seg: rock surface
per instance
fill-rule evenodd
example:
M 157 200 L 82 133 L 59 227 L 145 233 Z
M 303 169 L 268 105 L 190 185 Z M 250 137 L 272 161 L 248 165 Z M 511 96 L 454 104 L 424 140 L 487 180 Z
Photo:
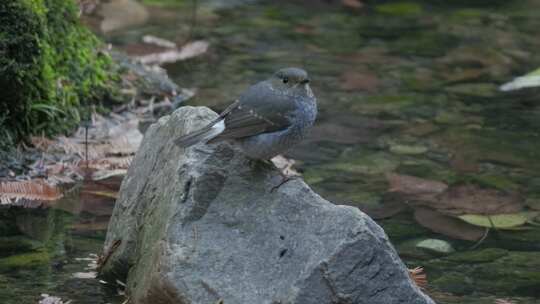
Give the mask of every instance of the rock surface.
M 275 191 L 270 190 L 282 179 L 272 166 L 245 158 L 234 146 L 226 143 L 215 145 L 199 145 L 184 151 L 174 145 L 171 139 L 199 128 L 218 115 L 206 108 L 183 107 L 150 127 L 123 183 L 108 231 L 105 250 L 112 252 L 101 271 L 103 277 L 127 281 L 127 292 L 133 303 L 222 303 L 229 304 L 258 303 L 262 304 L 353 303 L 387 304 L 398 303 L 434 303 L 415 286 L 382 229 L 366 215 L 353 207 L 333 205 L 316 194 L 300 179 L 289 181 Z

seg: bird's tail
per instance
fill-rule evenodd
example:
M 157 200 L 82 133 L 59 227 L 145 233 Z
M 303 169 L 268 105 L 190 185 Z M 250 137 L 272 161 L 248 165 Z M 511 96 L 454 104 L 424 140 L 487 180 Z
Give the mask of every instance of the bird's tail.
M 175 144 L 183 148 L 187 148 L 200 142 L 206 142 L 214 138 L 223 132 L 225 128 L 225 124 L 223 120 L 219 120 L 219 121 L 212 123 L 201 129 L 185 135 L 173 141 Z

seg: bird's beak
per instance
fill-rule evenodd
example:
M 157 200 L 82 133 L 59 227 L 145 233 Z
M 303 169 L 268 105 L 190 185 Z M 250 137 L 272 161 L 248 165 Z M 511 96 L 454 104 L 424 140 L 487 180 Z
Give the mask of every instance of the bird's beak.
M 307 84 L 311 81 L 309 80 L 311 79 L 307 78 L 303 80 L 299 83 L 303 84 Z

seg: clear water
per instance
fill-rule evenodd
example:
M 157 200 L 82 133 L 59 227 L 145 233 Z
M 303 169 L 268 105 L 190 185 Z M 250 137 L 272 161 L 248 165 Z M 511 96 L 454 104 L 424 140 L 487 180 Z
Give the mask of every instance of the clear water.
M 197 96 L 188 104 L 209 106 L 216 110 L 222 109 L 250 84 L 265 78 L 277 69 L 286 66 L 300 66 L 308 70 L 313 80 L 312 87 L 319 100 L 320 115 L 312 137 L 288 155 L 297 160 L 307 182 L 318 192 L 333 202 L 353 205 L 365 210 L 403 208 L 404 198 L 388 192 L 389 186 L 385 174 L 392 172 L 445 182 L 450 185 L 471 184 L 477 189 L 495 189 L 502 195 L 509 194 L 519 196 L 520 203 L 540 199 L 540 95 L 538 90 L 530 89 L 514 93 L 502 93 L 496 88 L 501 84 L 540 66 L 540 1 L 476 1 L 476 6 L 464 1 L 420 1 L 367 4 L 360 10 L 342 7 L 338 1 L 304 1 L 220 2 L 201 2 L 193 38 L 208 40 L 211 46 L 208 53 L 196 59 L 164 66 L 181 86 L 197 88 Z M 416 223 L 412 209 L 407 207 L 402 213 L 379 220 L 409 267 L 424 266 L 431 286 L 427 291 L 439 303 L 493 303 L 495 298 L 509 298 L 518 303 L 540 303 L 540 229 L 526 224 L 526 230 L 491 230 L 484 242 L 461 241 L 426 229 Z M 71 278 L 73 272 L 84 271 L 85 263 L 74 259 L 100 252 L 104 233 L 104 226 L 95 225 L 90 233 L 81 233 L 79 228 L 66 225 L 55 245 L 47 247 L 56 257 L 38 267 L 12 269 L 0 272 L 0 284 L 7 283 L 8 288 L 0 290 L 0 303 L 19 303 L 22 292 L 32 300 L 42 292 L 63 295 L 80 303 L 117 303 L 120 298 L 94 281 Z M 143 25 L 106 35 L 105 39 L 130 52 L 141 51 L 140 37 L 147 33 L 182 43 L 188 37 L 191 4 L 182 4 L 176 7 L 149 7 L 150 19 Z M 440 239 L 452 245 L 456 252 L 449 255 L 423 251 L 410 245 L 427 238 Z M 57 209 L 53 213 L 72 222 L 106 222 L 106 214 L 98 216 L 90 209 L 78 217 Z

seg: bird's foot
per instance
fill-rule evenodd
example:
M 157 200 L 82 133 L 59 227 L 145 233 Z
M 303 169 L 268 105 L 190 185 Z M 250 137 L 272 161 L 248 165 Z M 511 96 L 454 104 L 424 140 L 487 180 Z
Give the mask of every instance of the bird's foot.
M 284 184 L 292 180 L 297 179 L 302 177 L 299 175 L 289 175 L 289 176 L 281 174 L 282 179 L 280 182 L 280 183 L 273 187 L 272 188 L 270 192 L 274 192 L 275 191 Z

